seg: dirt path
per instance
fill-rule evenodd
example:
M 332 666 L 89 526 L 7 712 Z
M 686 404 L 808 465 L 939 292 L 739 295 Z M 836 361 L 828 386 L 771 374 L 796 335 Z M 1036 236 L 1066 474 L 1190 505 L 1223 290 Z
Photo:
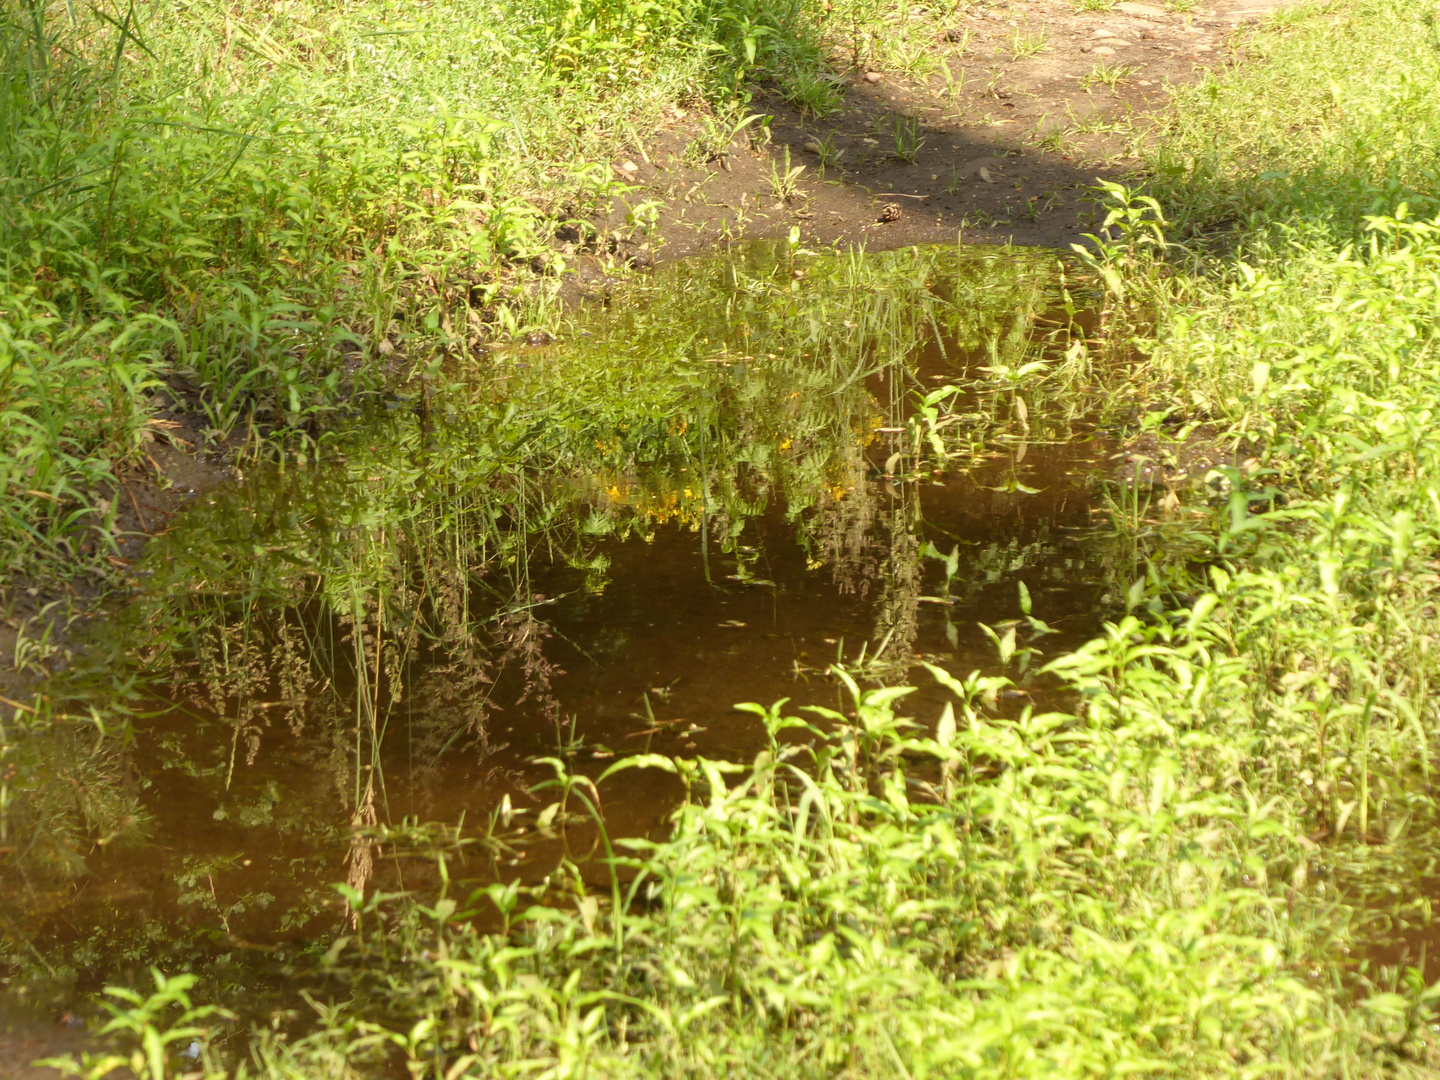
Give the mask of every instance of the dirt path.
M 677 109 L 668 127 L 632 159 L 614 162 L 618 172 L 640 187 L 627 201 L 660 200 L 664 205 L 652 245 L 654 257 L 669 259 L 696 253 L 727 237 L 784 235 L 796 224 L 810 242 L 864 242 L 877 248 L 956 240 L 1068 247 L 1093 227 L 1089 190 L 1098 179 L 1132 180 L 1140 163 L 1135 143 L 1164 122 L 1172 88 L 1196 82 L 1210 69 L 1243 60 L 1242 27 L 1258 23 L 1286 0 L 1222 0 L 1184 12 L 1124 1 L 1107 10 L 1077 11 L 1071 0 L 1013 0 L 1009 4 L 938 22 L 921 10 L 893 29 L 913 68 L 933 67 L 924 78 L 854 66 L 834 86 L 844 97 L 840 110 L 818 120 L 775 98 L 758 98 L 751 109 L 772 114 L 769 146 L 742 135 L 729 152 L 698 168 L 685 161 L 686 148 L 705 128 L 689 110 Z M 786 172 L 804 165 L 793 192 L 775 191 Z M 624 225 L 623 209 L 609 223 Z

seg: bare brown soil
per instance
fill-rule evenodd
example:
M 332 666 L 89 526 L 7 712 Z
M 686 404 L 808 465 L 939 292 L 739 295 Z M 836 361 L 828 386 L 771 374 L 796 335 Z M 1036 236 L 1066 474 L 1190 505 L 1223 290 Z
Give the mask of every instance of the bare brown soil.
M 730 238 L 782 236 L 798 225 L 807 244 L 865 244 L 875 249 L 944 242 L 1010 243 L 1067 249 L 1097 224 L 1092 190 L 1098 179 L 1129 181 L 1139 178 L 1138 140 L 1164 124 L 1173 88 L 1199 81 L 1208 70 L 1244 60 L 1242 31 L 1285 0 L 1220 0 L 1184 13 L 1142 3 L 1122 2 L 1107 10 L 1078 12 L 1069 0 L 1011 0 L 940 23 L 920 12 L 896 31 L 936 67 L 924 80 L 850 64 L 848 58 L 835 58 L 844 106 L 824 118 L 809 117 L 780 99 L 761 94 L 750 108 L 772 115 L 768 140 L 743 133 L 729 151 L 698 167 L 685 151 L 704 127 L 692 109 L 676 108 L 665 128 L 630 158 L 614 161 L 616 173 L 638 187 L 606 225 L 621 228 L 629 208 L 654 199 L 664 205 L 650 243 L 634 251 L 638 262 L 686 257 Z M 804 166 L 793 194 L 778 196 L 771 178 L 785 174 L 789 167 Z M 912 161 L 904 160 L 894 133 L 907 127 L 919 145 Z M 583 264 L 577 277 L 582 290 L 603 273 Z

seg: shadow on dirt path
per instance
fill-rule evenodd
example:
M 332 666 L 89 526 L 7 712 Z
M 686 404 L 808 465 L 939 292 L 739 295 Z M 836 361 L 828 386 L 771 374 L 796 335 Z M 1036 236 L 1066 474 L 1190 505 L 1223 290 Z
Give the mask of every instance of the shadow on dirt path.
M 659 204 L 656 229 L 636 260 L 685 258 L 727 239 L 784 235 L 796 225 L 808 243 L 862 243 L 879 248 L 956 241 L 1067 247 L 1095 227 L 1091 190 L 1098 179 L 1132 181 L 1140 176 L 1139 142 L 1164 125 L 1173 89 L 1199 81 L 1209 71 L 1245 61 L 1243 28 L 1257 24 L 1286 0 L 1223 0 L 1185 11 L 1125 1 L 1105 10 L 1077 10 L 1071 0 L 1013 0 L 1009 4 L 939 21 L 921 9 L 893 27 L 890 55 L 906 54 L 910 75 L 835 56 L 836 75 L 828 93 L 839 108 L 820 118 L 774 97 L 758 96 L 750 109 L 770 117 L 762 136 L 752 139 L 748 127 L 726 151 L 698 164 L 691 142 L 704 133 L 704 118 L 685 108 L 672 110 L 668 125 L 630 159 L 615 161 L 616 174 L 637 187 L 607 225 L 623 227 L 627 212 L 647 201 Z

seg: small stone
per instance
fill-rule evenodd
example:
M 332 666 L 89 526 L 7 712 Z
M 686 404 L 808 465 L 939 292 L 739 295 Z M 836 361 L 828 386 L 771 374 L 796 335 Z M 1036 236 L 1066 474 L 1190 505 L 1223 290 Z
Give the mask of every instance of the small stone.
M 1131 0 L 1123 0 L 1123 2 L 1116 4 L 1114 10 L 1130 15 L 1151 18 L 1165 17 L 1166 13 L 1163 9 Z
M 1092 36 L 1098 38 L 1108 38 L 1114 36 L 1112 32 L 1103 28 L 1098 28 L 1093 31 Z
M 1089 53 L 1093 51 L 1093 46 L 1088 44 L 1084 44 L 1080 46 L 1080 51 L 1083 53 Z
M 1212 46 L 1207 44 L 1197 44 L 1193 46 L 1193 52 L 1200 53 L 1212 51 Z
M 1147 87 L 1153 85 L 1152 80 L 1139 80 L 1136 85 L 1143 87 Z
M 818 155 L 822 149 L 820 143 L 813 139 L 805 141 L 802 148 L 805 152 Z
M 937 181 L 939 178 L 938 174 L 930 174 L 930 181 Z
M 1091 50 L 1095 55 L 1104 56 L 1111 56 L 1115 55 L 1115 49 L 1107 46 L 1097 46 Z
M 884 77 L 882 73 L 873 71 L 867 71 L 864 76 L 865 81 L 874 84 L 882 81 Z
M 1157 37 L 1156 32 L 1152 30 L 1146 30 L 1139 35 L 1142 40 L 1152 40 Z
M 993 184 L 997 182 L 987 168 L 981 167 L 978 171 L 978 175 L 981 180 L 988 184 Z
M 628 176 L 632 176 L 638 172 L 638 166 L 632 161 L 627 159 L 621 162 L 617 167 L 618 171 L 622 172 Z

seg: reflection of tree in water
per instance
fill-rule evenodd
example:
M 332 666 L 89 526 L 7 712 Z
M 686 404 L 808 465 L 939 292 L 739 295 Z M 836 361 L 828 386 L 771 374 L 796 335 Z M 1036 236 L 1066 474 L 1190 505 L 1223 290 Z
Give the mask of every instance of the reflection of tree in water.
M 544 655 L 544 643 L 553 635 L 551 628 L 535 616 L 532 610 L 526 609 L 508 612 L 499 619 L 495 642 L 502 650 L 498 665 L 516 669 L 522 682 L 522 690 L 514 703 L 517 707 L 532 699 L 537 705 L 539 713 L 553 723 L 559 721 L 560 703 L 553 691 L 553 678 L 564 672 Z M 538 594 L 532 594 L 531 601 L 537 603 L 544 599 Z
M 879 574 L 883 555 L 875 550 L 875 538 L 871 536 L 876 514 L 874 492 L 867 476 L 869 465 L 860 446 L 846 447 L 843 477 L 821 495 L 813 519 L 804 531 L 813 546 L 812 564 L 829 566 L 835 586 L 842 595 L 855 595 L 862 599 L 867 598 L 872 583 Z
M 881 594 L 877 602 L 873 658 L 903 665 L 913 656 L 918 629 L 918 599 L 921 594 L 921 571 L 920 542 L 916 532 L 916 516 L 913 511 L 910 485 L 906 485 L 903 493 L 880 518 L 888 541 L 881 577 Z

